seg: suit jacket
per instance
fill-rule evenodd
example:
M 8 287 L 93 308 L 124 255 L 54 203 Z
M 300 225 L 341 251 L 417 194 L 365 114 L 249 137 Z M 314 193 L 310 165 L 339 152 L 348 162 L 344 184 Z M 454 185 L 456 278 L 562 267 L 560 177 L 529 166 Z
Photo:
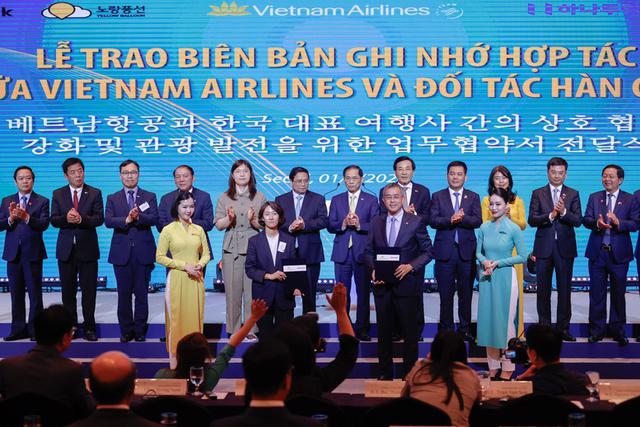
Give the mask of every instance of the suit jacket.
M 237 416 L 220 419 L 211 423 L 209 427 L 242 427 L 246 426 L 267 427 L 321 427 L 321 424 L 306 417 L 298 416 L 290 414 L 285 408 L 269 407 L 271 408 L 256 408 L 250 407 L 242 414 Z
M 279 237 L 278 249 L 276 253 L 276 263 L 274 264 L 265 231 L 249 238 L 245 263 L 245 271 L 247 276 L 252 279 L 252 298 L 259 298 L 264 300 L 270 308 L 275 303 L 278 308 L 283 309 L 293 309 L 295 306 L 295 299 L 289 295 L 285 295 L 283 282 L 279 281 L 264 280 L 264 274 L 283 270 L 282 259 L 294 258 L 295 254 L 295 239 L 280 230 Z M 282 252 L 279 249 L 282 244 L 286 245 Z
M 125 221 L 130 211 L 127 200 L 127 195 L 124 189 L 112 194 L 107 197 L 105 216 L 105 227 L 114 229 L 109 255 L 108 262 L 115 265 L 126 265 L 132 255 L 136 258 L 139 264 L 147 265 L 155 263 L 156 246 L 151 227 L 156 226 L 158 222 L 158 215 L 156 194 L 138 188 L 136 195 L 135 204 L 139 207 L 148 204 L 148 208 L 144 212 L 140 211 L 138 220 L 128 224 Z
M 633 249 L 630 236 L 630 233 L 636 231 L 638 227 L 637 221 L 640 214 L 639 207 L 634 198 L 631 194 L 620 190 L 615 205 L 614 211 L 620 222 L 619 226 L 613 226 L 610 230 L 610 237 L 612 248 L 612 254 L 616 263 L 625 263 L 631 261 L 633 257 Z M 585 213 L 583 219 L 583 223 L 585 227 L 591 230 L 586 250 L 585 256 L 591 260 L 596 260 L 599 255 L 605 231 L 597 228 L 598 215 L 602 215 L 605 220 L 607 209 L 606 207 L 607 201 L 606 191 L 599 191 L 590 195 Z
M 411 264 L 414 270 L 405 276 L 399 283 L 391 285 L 374 286 L 374 293 L 384 292 L 384 289 L 390 287 L 394 294 L 400 296 L 414 296 L 420 294 L 420 287 L 423 277 L 420 270 L 433 258 L 432 244 L 427 231 L 419 217 L 404 212 L 394 247 L 400 247 L 400 264 Z M 386 234 L 386 226 L 387 214 L 375 216 L 372 221 L 365 256 L 368 265 L 373 271 L 377 248 L 384 247 L 389 247 Z
M 325 199 L 322 195 L 309 191 L 305 194 L 300 212 L 300 216 L 304 219 L 305 229 L 290 234 L 288 230 L 291 223 L 296 219 L 293 191 L 277 196 L 275 202 L 283 209 L 285 217 L 285 221 L 280 230 L 298 239 L 298 253 L 300 257 L 306 259 L 308 264 L 316 264 L 325 261 L 322 243 L 320 236 L 320 230 L 327 228 L 328 224 L 328 219 Z
M 431 196 L 428 188 L 422 185 L 412 182 L 412 193 L 410 203 L 414 205 L 417 214 L 422 220 L 425 227 L 430 223 Z M 386 214 L 387 212 L 386 206 L 384 205 L 383 194 L 384 187 L 380 190 L 378 198 L 380 207 L 380 214 Z
M 213 226 L 213 206 L 209 193 L 193 187 L 192 194 L 195 201 L 195 210 L 191 218 L 192 223 L 199 225 L 204 229 L 210 253 L 212 253 L 211 246 L 208 236 L 208 232 L 212 230 Z M 158 220 L 157 229 L 160 233 L 164 227 L 175 220 L 171 216 L 171 208 L 173 203 L 181 191 L 177 189 L 162 196 L 158 209 Z
M 69 427 L 109 427 L 113 426 L 124 427 L 158 427 L 161 425 L 134 414 L 131 410 L 119 409 L 96 409 L 91 415 L 70 425 Z
M 59 261 L 68 261 L 73 247 L 75 238 L 76 255 L 80 261 L 97 261 L 100 257 L 96 228 L 104 223 L 104 211 L 102 195 L 99 189 L 84 184 L 78 207 L 82 220 L 80 224 L 72 224 L 68 222 L 66 217 L 68 212 L 73 206 L 70 187 L 66 185 L 54 191 L 51 203 L 51 225 L 60 229 L 58 236 L 56 250 L 56 256 Z
M 430 223 L 431 227 L 437 230 L 434 241 L 434 258 L 438 261 L 448 261 L 455 244 L 455 234 L 457 230 L 460 257 L 465 261 L 474 260 L 477 242 L 474 229 L 479 228 L 482 223 L 482 214 L 479 195 L 472 191 L 463 188 L 460 200 L 460 208 L 464 210 L 464 218 L 457 224 L 451 224 L 451 216 L 455 213 L 448 187 L 433 194 L 431 202 Z
M 534 243 L 533 254 L 537 257 L 546 258 L 551 256 L 557 233 L 557 239 L 560 255 L 564 258 L 575 258 L 577 254 L 576 238 L 574 229 L 582 224 L 582 214 L 579 192 L 563 184 L 561 197 L 565 200 L 566 213 L 562 218 L 558 215 L 553 223 L 549 219 L 549 215 L 554 206 L 551 191 L 548 184 L 533 191 L 530 203 L 528 221 L 529 226 L 537 228 Z
M 64 357 L 52 347 L 37 345 L 24 355 L 10 357 L 0 361 L 0 393 L 5 399 L 31 392 L 37 393 L 61 402 L 74 409 L 74 416 L 81 417 L 88 415 L 93 407 L 92 400 L 85 386 L 81 365 Z
M 9 214 L 9 206 L 11 202 L 19 203 L 19 193 L 3 198 L 0 207 L 0 230 L 7 231 L 4 244 L 3 259 L 10 262 L 15 260 L 18 254 L 18 249 L 20 249 L 21 256 L 28 261 L 39 261 L 47 258 L 47 255 L 42 235 L 49 225 L 49 200 L 39 194 L 32 192 L 27 205 L 26 209 L 30 216 L 28 224 L 20 220 L 15 221 L 11 226 L 8 222 Z
M 332 197 L 329 212 L 328 232 L 335 234 L 331 259 L 332 261 L 341 263 L 346 261 L 349 248 L 349 240 L 352 240 L 352 249 L 355 259 L 359 262 L 364 262 L 364 253 L 366 246 L 371 219 L 379 214 L 379 208 L 377 200 L 374 196 L 361 190 L 355 212 L 361 222 L 359 231 L 352 227 L 348 227 L 343 230 L 342 225 L 344 219 L 349 212 L 349 192 L 345 192 Z

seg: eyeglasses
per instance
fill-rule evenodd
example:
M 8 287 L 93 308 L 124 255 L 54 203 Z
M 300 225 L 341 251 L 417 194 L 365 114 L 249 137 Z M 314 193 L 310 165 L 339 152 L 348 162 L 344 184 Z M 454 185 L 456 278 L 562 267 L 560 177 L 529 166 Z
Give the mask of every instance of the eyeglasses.
M 121 172 L 121 175 L 128 176 L 135 176 L 139 174 L 139 172 L 137 171 L 124 171 L 126 172 Z
M 307 179 L 299 179 L 292 181 L 297 184 L 308 184 L 309 182 L 309 180 Z

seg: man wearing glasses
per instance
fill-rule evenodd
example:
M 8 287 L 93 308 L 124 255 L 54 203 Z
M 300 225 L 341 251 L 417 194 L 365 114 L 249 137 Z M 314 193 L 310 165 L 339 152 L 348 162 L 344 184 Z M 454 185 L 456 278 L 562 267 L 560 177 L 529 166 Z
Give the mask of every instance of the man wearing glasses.
M 347 314 L 350 307 L 350 293 L 352 278 L 355 280 L 357 296 L 357 309 L 355 326 L 357 338 L 362 341 L 370 341 L 370 299 L 369 295 L 370 281 L 363 255 L 366 246 L 371 219 L 379 213 L 377 197 L 361 190 L 363 178 L 363 171 L 358 165 L 350 165 L 343 169 L 343 178 L 348 191 L 339 194 L 333 197 L 330 204 L 328 232 L 335 234 L 331 259 L 334 263 L 336 281 L 344 284 L 347 289 Z
M 292 190 L 275 198 L 275 202 L 283 209 L 285 216 L 285 221 L 280 229 L 294 237 L 298 257 L 306 260 L 309 286 L 303 296 L 303 313 L 316 312 L 316 304 L 315 299 L 318 279 L 320 272 L 320 265 L 324 260 L 324 254 L 320 235 L 320 231 L 328 226 L 327 210 L 324 196 L 313 192 L 309 191 L 309 171 L 302 167 L 294 167 L 289 174 Z
M 124 343 L 134 339 L 138 342 L 145 341 L 148 315 L 148 302 L 147 295 L 151 272 L 154 267 L 156 247 L 151 228 L 158 224 L 158 215 L 156 195 L 138 187 L 139 175 L 139 164 L 132 160 L 126 160 L 120 164 L 120 177 L 123 185 L 123 189 L 108 196 L 106 205 L 105 218 L 106 227 L 114 229 L 108 261 L 114 266 L 118 292 L 118 318 L 121 334 L 120 341 Z M 135 296 L 135 311 L 132 307 L 132 295 Z

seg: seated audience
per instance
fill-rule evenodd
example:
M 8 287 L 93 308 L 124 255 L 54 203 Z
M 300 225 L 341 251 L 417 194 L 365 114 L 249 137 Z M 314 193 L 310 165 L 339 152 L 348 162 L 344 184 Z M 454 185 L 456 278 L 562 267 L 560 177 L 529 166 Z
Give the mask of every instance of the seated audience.
M 136 370 L 134 365 L 125 354 L 117 351 L 109 351 L 95 358 L 91 364 L 89 378 L 91 391 L 97 405 L 95 411 L 90 416 L 71 425 L 71 427 L 100 427 L 105 426 L 134 427 L 152 427 L 160 425 L 136 415 L 129 409 L 134 394 Z
M 415 398 L 437 407 L 447 413 L 455 426 L 469 426 L 469 415 L 474 404 L 481 396 L 481 390 L 477 373 L 467 365 L 467 353 L 463 338 L 455 332 L 450 330 L 442 330 L 436 335 L 431 346 L 431 350 L 426 359 L 418 360 L 415 365 L 405 378 L 406 383 L 401 396 Z
M 64 403 L 72 409 L 76 418 L 80 418 L 89 414 L 93 408 L 93 402 L 85 386 L 81 365 L 61 355 L 71 344 L 74 333 L 74 317 L 61 305 L 52 305 L 46 309 L 38 313 L 34 321 L 35 336 L 37 344 L 25 355 L 6 358 L 0 361 L 0 393 L 4 399 L 27 393 L 37 393 Z
M 590 382 L 586 375 L 565 369 L 560 360 L 560 356 L 562 344 L 562 336 L 560 332 L 548 325 L 536 324 L 529 326 L 525 333 L 528 355 L 531 365 L 523 374 L 519 376 L 517 380 L 532 380 L 534 393 L 558 395 L 588 395 L 586 386 Z
M 248 409 L 241 415 L 215 421 L 211 425 L 211 427 L 241 427 L 246 426 L 275 427 L 288 426 L 292 427 L 303 426 L 320 427 L 320 424 L 307 418 L 290 414 L 284 407 L 284 401 L 289 393 L 291 385 L 291 358 L 287 346 L 279 340 L 272 338 L 267 338 L 253 345 L 243 354 L 243 365 L 245 378 L 253 393 Z
M 345 380 L 355 365 L 358 355 L 358 343 L 350 320 L 347 313 L 347 304 L 346 288 L 343 284 L 337 283 L 330 298 L 327 294 L 327 300 L 336 313 L 339 336 L 339 349 L 335 359 L 324 367 L 316 366 L 316 352 L 324 345 L 320 337 L 317 313 L 310 313 L 300 316 L 276 329 L 274 336 L 287 344 L 290 350 L 294 367 L 292 385 L 290 396 L 299 395 L 309 395 L 319 397 L 325 392 L 331 392 Z
M 205 367 L 205 377 L 201 389 L 209 392 L 215 387 L 228 365 L 230 360 L 233 356 L 237 347 L 250 332 L 257 322 L 266 312 L 268 308 L 264 300 L 252 300 L 251 315 L 239 330 L 231 336 L 228 343 L 219 353 L 212 364 L 207 363 L 212 359 L 207 338 L 202 333 L 192 333 L 185 336 L 178 342 L 176 355 L 177 359 L 177 366 L 175 370 L 165 368 L 161 369 L 155 374 L 155 378 L 189 378 L 190 366 Z

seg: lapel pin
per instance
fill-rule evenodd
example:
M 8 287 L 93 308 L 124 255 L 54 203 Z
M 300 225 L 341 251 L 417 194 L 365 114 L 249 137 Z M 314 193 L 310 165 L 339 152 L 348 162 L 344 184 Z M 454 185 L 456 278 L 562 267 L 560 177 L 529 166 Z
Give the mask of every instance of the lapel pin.
M 621 205 L 622 205 L 622 201 L 621 203 L 620 201 L 616 204 Z

